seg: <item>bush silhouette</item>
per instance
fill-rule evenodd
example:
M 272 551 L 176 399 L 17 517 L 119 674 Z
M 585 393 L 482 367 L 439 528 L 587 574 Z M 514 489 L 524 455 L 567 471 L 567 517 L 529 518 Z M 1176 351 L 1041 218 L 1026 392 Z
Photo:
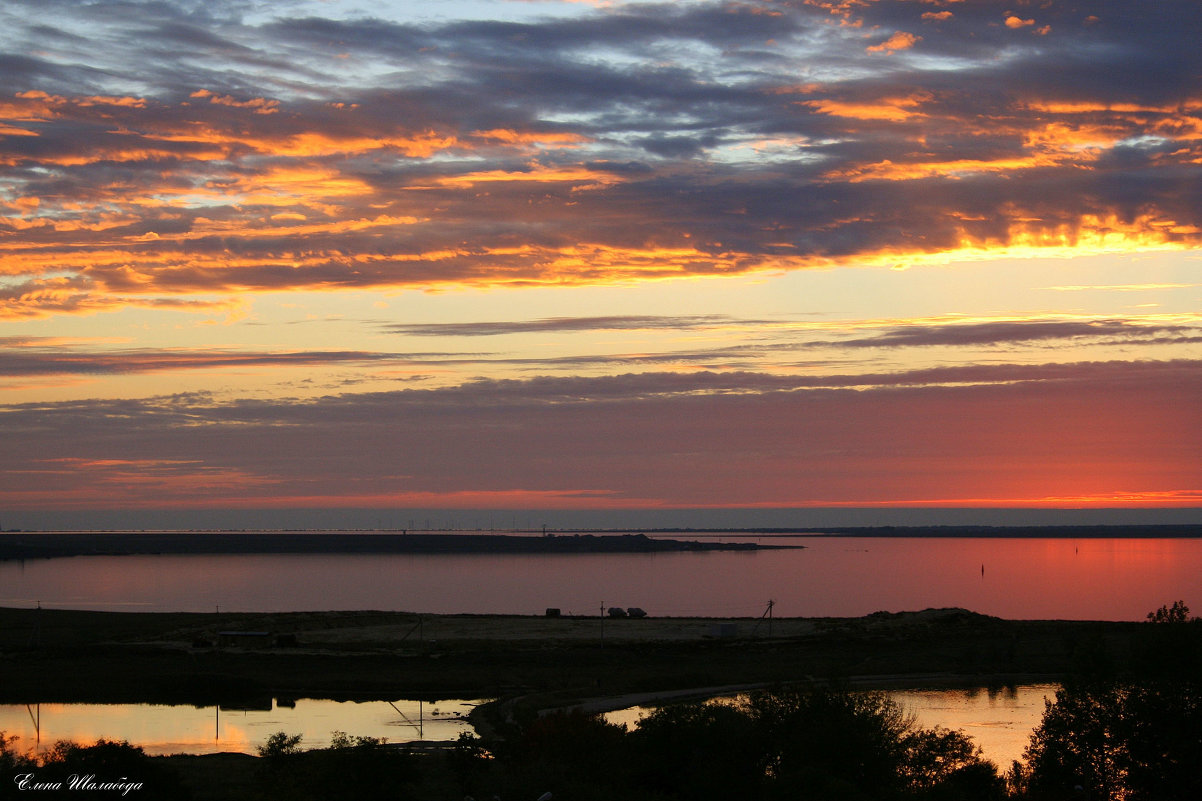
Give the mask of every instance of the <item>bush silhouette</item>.
M 125 742 L 102 739 L 90 746 L 67 741 L 58 741 L 44 757 L 36 773 L 38 782 L 60 782 L 65 788 L 57 793 L 36 793 L 40 797 L 127 798 L 133 796 L 150 801 L 180 801 L 189 797 L 177 774 L 160 761 L 145 754 L 143 749 Z M 123 789 L 128 785 L 137 785 L 129 789 Z
M 377 738 L 348 736 L 345 732 L 332 733 L 330 748 L 305 751 L 300 750 L 301 737 L 280 732 L 273 734 L 259 751 L 263 761 L 259 775 L 260 796 L 271 801 L 278 799 L 290 801 L 340 801 L 386 801 L 411 798 L 410 785 L 416 778 L 417 772 L 413 757 L 408 751 L 390 746 Z
M 1141 682 L 1119 681 L 1064 687 L 1049 704 L 1026 752 L 1027 766 L 1016 776 L 1021 795 L 1033 799 L 1071 798 L 1076 793 L 1093 801 L 1180 801 L 1202 798 L 1202 710 L 1202 682 L 1161 679 Z

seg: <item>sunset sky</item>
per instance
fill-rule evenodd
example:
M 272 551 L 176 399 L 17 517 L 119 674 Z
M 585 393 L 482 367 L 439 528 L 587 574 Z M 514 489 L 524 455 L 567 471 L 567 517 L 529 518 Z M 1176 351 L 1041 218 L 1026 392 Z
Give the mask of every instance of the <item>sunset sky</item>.
M 561 509 L 1055 507 L 1202 508 L 1202 8 L 1196 0 L 841 0 L 636 2 L 303 0 L 41 0 L 0 5 L 0 527 L 38 521 L 37 514 L 209 509 Z

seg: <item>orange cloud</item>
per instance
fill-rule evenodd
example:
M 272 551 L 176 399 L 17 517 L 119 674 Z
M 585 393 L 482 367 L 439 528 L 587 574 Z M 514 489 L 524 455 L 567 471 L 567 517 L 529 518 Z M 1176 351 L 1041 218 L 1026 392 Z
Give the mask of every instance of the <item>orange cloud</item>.
M 193 98 L 208 98 L 211 104 L 223 105 L 235 108 L 243 108 L 251 110 L 258 114 L 273 114 L 279 112 L 279 101 L 262 98 L 254 98 L 244 101 L 239 101 L 230 96 L 219 96 L 207 90 L 198 90 L 189 96 Z
M 799 105 L 807 106 L 828 115 L 864 120 L 885 120 L 899 122 L 924 115 L 912 110 L 929 99 L 929 95 L 923 94 L 914 96 L 885 98 L 869 103 L 856 103 L 832 100 L 799 101 Z
M 41 482 L 77 483 L 73 490 L 26 490 L 31 509 L 48 502 L 66 508 L 117 508 L 111 505 L 114 497 L 123 497 L 135 508 L 164 508 L 154 500 L 155 496 L 175 498 L 177 503 L 209 499 L 223 493 L 241 494 L 253 487 L 266 489 L 278 483 L 277 479 L 242 469 L 207 465 L 198 460 L 143 459 L 96 459 L 71 457 L 41 460 Z M 0 500 L 11 503 L 14 493 L 0 492 Z
M 614 174 L 591 169 L 586 167 L 547 167 L 536 163 L 531 165 L 531 169 L 524 171 L 502 170 L 494 170 L 466 173 L 438 178 L 436 184 L 447 186 L 472 185 L 495 182 L 561 182 L 607 184 L 619 182 L 620 178 Z
M 220 154 L 227 159 L 233 155 L 231 148 L 247 149 L 276 156 L 306 157 L 367 152 L 394 148 L 409 157 L 427 157 L 460 144 L 455 137 L 442 135 L 429 131 L 403 136 L 388 136 L 336 135 L 314 132 L 255 136 L 237 133 L 197 123 L 181 130 L 146 134 L 145 138 L 158 141 L 228 146 Z
M 43 177 L 20 177 L 0 204 L 0 273 L 28 280 L 9 284 L 3 298 L 7 317 L 111 308 L 137 294 L 144 305 L 191 292 L 267 291 L 300 287 L 382 287 L 599 283 L 805 268 L 840 263 L 955 259 L 997 248 L 1063 249 L 1070 240 L 1101 249 L 1178 247 L 1199 238 L 1202 225 L 1170 190 L 1145 189 L 1145 218 L 1112 226 L 1110 211 L 1131 201 L 1118 182 L 1099 203 L 1074 203 L 1066 188 L 1059 214 L 1033 212 L 1024 172 L 1084 181 L 1118 144 L 1130 142 L 1144 166 L 1164 170 L 1202 163 L 1202 101 L 1191 97 L 1178 103 L 1108 103 L 1041 99 L 1001 106 L 989 115 L 965 112 L 956 93 L 894 89 L 875 99 L 834 81 L 755 90 L 746 97 L 775 107 L 806 130 L 752 167 L 656 155 L 705 147 L 704 138 L 683 132 L 647 158 L 632 155 L 647 139 L 635 137 L 620 150 L 563 124 L 501 124 L 458 127 L 418 114 L 407 129 L 351 103 L 310 105 L 195 91 L 189 105 L 131 97 L 73 97 L 26 91 L 0 100 L 0 131 L 25 131 L 7 138 L 0 163 L 41 168 L 63 190 L 42 195 Z M 945 187 L 978 179 L 1014 199 L 970 215 Z M 761 190 L 787 193 L 800 210 L 794 219 L 784 201 L 762 219 L 750 215 Z M 828 191 L 844 183 L 846 205 L 802 212 L 809 194 Z M 912 46 L 919 38 L 897 31 L 877 51 Z M 796 171 L 777 173 L 771 162 L 797 153 Z M 742 135 L 740 149 L 760 147 L 754 137 Z M 908 201 L 922 197 L 921 219 Z M 862 225 L 854 239 L 841 231 Z M 925 183 L 914 196 L 907 182 Z
M 963 243 L 966 248 L 993 244 L 1005 246 L 1003 252 L 1018 256 L 1025 250 L 1041 253 L 1060 251 L 1068 254 L 1100 253 L 1144 249 L 1150 250 L 1186 246 L 1190 233 L 1177 231 L 1180 226 L 1174 221 L 1146 213 L 1128 221 L 1112 214 L 1103 216 L 1086 214 L 1077 219 L 1071 224 L 1049 225 L 1047 221 L 1037 219 L 1025 220 L 1017 219 L 1009 225 L 1005 242 L 983 242 L 967 235 Z
M 63 167 L 74 167 L 105 162 L 138 162 L 152 160 L 170 160 L 178 155 L 170 149 L 146 147 L 134 147 L 124 148 L 97 143 L 95 147 L 88 152 L 80 152 L 58 156 L 43 156 L 36 159 L 40 165 Z M 0 158 L 0 165 L 13 166 L 30 163 L 31 159 L 27 156 L 12 155 Z M 220 158 L 223 154 L 218 151 L 214 151 L 209 154 L 211 158 Z
M 586 137 L 580 134 L 565 132 L 559 133 L 551 132 L 519 131 L 511 129 L 492 129 L 485 131 L 477 131 L 475 136 L 482 139 L 496 141 L 509 144 L 576 147 L 590 140 Z
M 1059 165 L 1067 160 L 1087 161 L 1097 157 L 1087 153 L 1037 153 L 1029 155 L 992 160 L 964 159 L 949 161 L 934 161 L 903 163 L 895 163 L 889 160 L 828 173 L 826 177 L 830 180 L 843 180 L 853 183 L 872 180 L 905 181 L 936 177 L 957 178 L 978 174 L 1001 173 Z
M 885 52 L 890 53 L 911 48 L 919 41 L 923 38 L 907 32 L 897 31 L 885 41 L 877 45 L 867 47 L 866 51 L 870 53 Z
M 323 233 L 362 231 L 376 228 L 413 225 L 422 222 L 422 218 L 385 215 L 379 215 L 373 218 L 362 218 L 342 219 L 320 223 L 258 227 L 248 226 L 245 222 L 237 220 L 216 221 L 200 218 L 192 230 L 183 234 L 170 234 L 156 239 L 184 240 L 201 238 L 218 234 L 233 234 L 240 237 L 279 236 L 297 237 Z M 298 218 L 304 219 L 303 215 L 293 214 L 276 214 L 271 217 L 285 221 Z
M 24 128 L 16 127 L 2 123 L 0 123 L 0 136 L 24 136 L 35 137 L 41 135 L 36 131 L 31 130 Z
M 242 177 L 231 181 L 213 180 L 205 187 L 218 196 L 239 204 L 288 205 L 310 201 L 319 202 L 329 198 L 363 197 L 372 195 L 371 186 L 361 179 L 343 174 L 335 169 L 301 163 L 295 165 L 273 167 L 260 174 Z
M 1169 508 L 1194 506 L 1202 503 L 1202 490 L 1169 490 L 1123 491 L 1117 490 L 1097 493 L 1056 495 L 1051 496 L 1038 494 L 1016 497 L 999 494 L 985 497 L 953 497 L 943 496 L 920 499 L 896 498 L 881 500 L 828 500 L 810 501 L 800 505 L 802 508 L 849 507 L 900 508 L 1096 508 Z M 774 503 L 763 503 L 762 507 L 773 507 Z

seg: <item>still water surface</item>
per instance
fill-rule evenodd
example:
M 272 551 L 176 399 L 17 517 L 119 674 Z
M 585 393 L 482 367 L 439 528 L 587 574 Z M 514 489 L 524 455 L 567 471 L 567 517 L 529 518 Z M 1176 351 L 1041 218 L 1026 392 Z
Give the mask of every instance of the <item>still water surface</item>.
M 1020 685 L 997 692 L 978 689 L 896 691 L 890 694 L 904 707 L 915 714 L 918 724 L 926 729 L 940 726 L 967 734 L 981 747 L 984 757 L 994 762 L 1003 771 L 1008 770 L 1013 762 L 1021 760 L 1033 730 L 1039 725 L 1045 710 L 1045 700 L 1054 700 L 1059 684 Z
M 274 733 L 302 734 L 302 748 L 327 747 L 335 730 L 353 736 L 385 739 L 392 744 L 424 740 L 449 741 L 472 729 L 465 717 L 480 700 L 443 700 L 432 702 L 409 700 L 357 702 L 305 699 L 282 703 L 275 699 L 259 708 L 199 707 L 184 705 L 123 704 L 56 704 L 0 705 L 0 732 L 21 738 L 15 745 L 23 751 L 45 752 L 61 739 L 87 744 L 101 738 L 131 742 L 150 754 L 239 752 L 253 754 Z
M 100 738 L 129 741 L 150 754 L 239 752 L 253 754 L 276 731 L 303 735 L 302 748 L 327 747 L 334 731 L 362 737 L 376 737 L 395 744 L 419 741 L 449 741 L 472 729 L 465 717 L 480 700 L 338 702 L 327 700 L 302 699 L 283 704 L 274 699 L 260 708 L 199 707 L 183 705 L 123 704 L 56 704 L 0 705 L 0 732 L 19 739 L 13 744 L 23 751 L 46 752 L 58 739 L 90 744 Z M 889 694 L 916 717 L 919 726 L 960 729 L 980 745 L 986 757 L 1005 769 L 1021 755 L 1044 710 L 1044 698 L 1054 698 L 1056 684 L 1021 685 L 995 692 L 982 689 L 894 690 Z M 606 714 L 605 719 L 632 727 L 651 710 L 637 707 Z
M 1031 734 L 1038 725 L 1045 710 L 1045 699 L 1054 700 L 1058 684 L 1031 684 L 990 691 L 982 688 L 923 690 L 894 690 L 887 693 L 908 712 L 914 714 L 917 724 L 924 728 L 942 727 L 962 731 L 981 747 L 984 757 L 992 761 L 1003 771 L 1009 769 L 1013 761 L 1021 760 Z M 654 708 L 633 707 L 604 714 L 606 720 L 633 728 Z
M 596 614 L 600 605 L 641 607 L 658 616 L 758 616 L 772 598 L 777 616 L 858 616 L 881 610 L 893 612 L 952 606 L 1012 619 L 1142 620 L 1149 611 L 1176 600 L 1202 610 L 1202 539 L 764 538 L 762 542 L 805 545 L 803 550 L 704 553 L 527 555 L 265 555 L 80 557 L 0 563 L 0 606 L 140 611 L 211 611 L 396 610 L 432 613 L 541 614 L 548 607 L 560 607 L 565 613 Z

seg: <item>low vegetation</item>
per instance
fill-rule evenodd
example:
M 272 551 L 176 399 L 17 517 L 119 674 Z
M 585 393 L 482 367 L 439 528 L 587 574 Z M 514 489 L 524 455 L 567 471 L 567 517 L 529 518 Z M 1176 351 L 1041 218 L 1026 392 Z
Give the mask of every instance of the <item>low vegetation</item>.
M 473 797 L 534 798 L 546 790 L 555 797 L 597 801 L 615 798 L 652 801 L 659 799 L 865 799 L 1002 798 L 1006 789 L 994 766 L 981 758 L 978 749 L 961 732 L 919 728 L 887 695 L 826 688 L 755 693 L 744 701 L 728 704 L 688 704 L 663 708 L 650 715 L 633 732 L 584 714 L 556 714 L 530 721 L 494 749 L 492 759 L 460 760 L 457 774 Z
M 170 801 L 184 797 L 185 791 L 179 775 L 160 760 L 147 756 L 142 749 L 125 742 L 115 742 L 103 739 L 89 746 L 64 741 L 58 743 L 39 760 L 20 752 L 14 739 L 0 734 L 0 799 L 31 798 L 135 798 L 141 801 Z
M 1179 601 L 1148 614 L 1149 625 L 1132 662 L 1120 669 L 1106 664 L 1070 677 L 1048 706 L 1026 752 L 1025 763 L 1016 765 L 1011 775 L 1016 796 L 1037 801 L 1077 798 L 1108 801 L 1183 801 L 1202 798 L 1202 644 L 1202 620 L 1190 617 L 1186 605 Z

